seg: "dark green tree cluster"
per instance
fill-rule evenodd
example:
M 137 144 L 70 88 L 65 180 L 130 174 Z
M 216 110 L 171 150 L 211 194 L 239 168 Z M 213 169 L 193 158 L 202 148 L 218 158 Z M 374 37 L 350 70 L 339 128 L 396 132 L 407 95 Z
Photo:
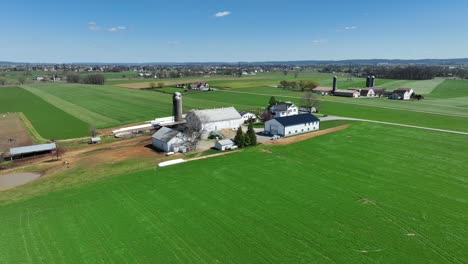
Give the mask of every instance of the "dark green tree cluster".
M 295 81 L 289 81 L 283 80 L 279 83 L 279 87 L 284 89 L 295 90 L 299 90 L 303 91 L 307 90 L 311 90 L 319 86 L 319 83 L 317 81 L 311 80 L 303 81 L 305 80 Z
M 94 74 L 81 76 L 77 74 L 73 73 L 71 73 L 66 76 L 66 78 L 68 83 L 77 83 L 90 84 L 94 84 L 103 85 L 105 81 L 105 77 L 101 74 Z
M 253 146 L 257 145 L 257 137 L 252 124 L 251 122 L 248 126 L 248 129 L 246 133 L 244 133 L 241 126 L 237 129 L 236 135 L 234 139 L 235 144 L 240 148 L 243 148 L 249 146 Z

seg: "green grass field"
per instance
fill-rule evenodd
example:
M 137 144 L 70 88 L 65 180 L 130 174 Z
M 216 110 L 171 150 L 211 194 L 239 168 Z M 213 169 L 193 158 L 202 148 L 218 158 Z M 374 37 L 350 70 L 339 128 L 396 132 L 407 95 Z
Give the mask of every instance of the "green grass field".
M 439 98 L 445 98 L 464 97 L 468 97 L 468 81 L 462 80 L 446 80 L 445 82 L 440 85 L 429 94 L 430 97 Z
M 57 108 L 31 93 L 19 87 L 0 87 L 0 113 L 9 112 L 23 112 L 28 119 L 33 125 L 36 131 L 43 137 L 49 139 L 60 139 L 77 137 L 87 135 L 89 130 L 89 126 L 86 123 L 75 117 L 66 113 L 59 108 Z
M 468 138 L 463 136 L 372 124 L 354 123 L 349 129 L 286 146 L 270 147 L 271 153 L 264 152 L 262 146 L 235 154 L 192 162 L 162 169 L 151 169 L 85 185 L 61 190 L 0 206 L 1 263 L 269 263 L 466 263 L 468 259 L 468 220 L 468 197 L 466 176 L 468 153 L 465 148 Z

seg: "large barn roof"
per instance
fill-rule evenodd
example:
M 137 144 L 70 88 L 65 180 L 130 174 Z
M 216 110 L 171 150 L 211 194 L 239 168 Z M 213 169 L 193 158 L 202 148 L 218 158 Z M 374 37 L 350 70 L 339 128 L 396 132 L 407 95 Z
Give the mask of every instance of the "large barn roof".
M 153 134 L 152 138 L 153 138 L 166 143 L 168 142 L 178 135 L 180 132 L 176 130 L 175 130 L 165 127 L 160 128 L 157 132 Z
M 49 144 L 44 144 L 28 146 L 12 148 L 10 148 L 10 155 L 13 156 L 25 154 L 35 153 L 40 152 L 51 151 L 57 148 L 55 143 L 47 143 Z
M 241 119 L 242 117 L 234 107 L 227 107 L 225 108 L 208 109 L 202 110 L 192 110 L 191 112 L 196 116 L 203 122 L 215 122 L 228 120 L 232 120 Z
M 315 116 L 311 114 L 298 114 L 300 115 L 295 115 L 275 118 L 276 122 L 277 121 L 285 127 L 302 124 L 315 122 L 319 122 L 320 120 Z

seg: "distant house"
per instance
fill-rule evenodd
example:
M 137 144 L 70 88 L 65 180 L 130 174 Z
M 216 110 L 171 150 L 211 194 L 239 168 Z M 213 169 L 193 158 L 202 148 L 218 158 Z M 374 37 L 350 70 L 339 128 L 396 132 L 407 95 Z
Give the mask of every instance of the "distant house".
M 265 123 L 264 128 L 266 134 L 273 135 L 277 135 L 285 137 L 303 133 L 319 130 L 320 124 L 320 120 L 315 116 L 311 114 L 300 114 L 296 115 L 276 118 L 270 120 Z
M 390 99 L 401 100 L 410 100 L 412 95 L 414 94 L 414 93 L 413 89 L 409 88 L 400 88 L 395 90 L 394 89 L 392 96 L 388 98 Z
M 361 93 L 359 91 L 353 90 L 348 90 L 336 89 L 334 93 L 335 96 L 348 97 L 356 98 L 360 97 Z
M 183 145 L 184 144 L 183 135 L 181 132 L 165 127 L 160 128 L 157 132 L 153 134 L 152 139 L 152 143 L 153 147 L 159 150 L 166 152 L 178 152 Z
M 232 148 L 235 144 L 231 139 L 228 139 L 224 140 L 219 140 L 216 142 L 215 143 L 215 148 L 222 151 L 228 150 Z
M 190 90 L 200 90 L 205 91 L 209 90 L 210 87 L 208 83 L 206 82 L 199 82 L 195 83 L 191 83 L 186 85 Z
M 318 112 L 316 108 L 312 106 L 301 106 L 299 109 L 299 114 L 313 113 L 317 113 Z
M 294 103 L 290 102 L 279 102 L 274 105 L 270 106 L 269 110 L 274 118 L 281 117 L 296 115 L 300 114 L 298 108 Z
M 385 88 L 377 87 L 373 87 L 371 88 L 349 88 L 348 90 L 358 91 L 360 93 L 360 97 L 380 97 L 384 94 L 385 90 Z
M 208 137 L 209 133 L 213 131 L 218 131 L 224 129 L 236 129 L 244 123 L 244 121 L 238 111 L 233 107 L 228 107 L 226 108 L 221 108 L 201 110 L 191 110 L 186 116 L 187 126 L 195 129 L 199 131 L 203 131 L 202 137 L 204 138 Z
M 239 112 L 239 113 L 244 121 L 244 123 L 246 123 L 250 120 L 253 120 L 255 122 L 257 120 L 257 116 L 254 114 L 250 112 L 246 112 L 243 111 Z
M 315 88 L 312 90 L 312 92 L 323 95 L 327 95 L 332 93 L 333 89 L 332 87 L 324 87 L 320 86 Z

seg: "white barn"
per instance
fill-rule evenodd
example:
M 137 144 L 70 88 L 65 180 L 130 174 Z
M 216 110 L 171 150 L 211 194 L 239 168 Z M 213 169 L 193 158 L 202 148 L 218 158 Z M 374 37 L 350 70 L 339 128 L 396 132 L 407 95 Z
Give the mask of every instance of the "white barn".
M 399 96 L 399 99 L 404 100 L 410 100 L 412 95 L 414 94 L 414 93 L 413 89 L 409 88 L 400 88 L 395 90 L 394 89 L 393 93 L 398 96 Z
M 214 147 L 219 150 L 223 151 L 231 149 L 235 144 L 233 140 L 229 139 L 225 139 L 227 140 L 220 140 L 216 142 Z
M 244 121 L 241 116 L 238 112 L 234 107 L 226 107 L 228 108 L 223 108 L 200 110 L 191 110 L 186 116 L 186 121 L 188 127 L 196 129 L 203 132 L 202 138 L 206 138 L 210 132 L 214 131 L 218 131 L 224 129 L 236 129 L 244 123 Z
M 181 132 L 165 127 L 160 128 L 157 132 L 153 134 L 152 139 L 152 145 L 157 149 L 166 152 L 178 152 L 179 148 L 183 147 L 184 142 L 183 138 L 183 134 Z
M 266 134 L 273 135 L 278 135 L 284 137 L 290 136 L 313 131 L 319 130 L 320 126 L 320 120 L 315 116 L 311 114 L 301 114 L 297 115 L 276 118 L 270 120 L 265 123 L 264 129 Z

